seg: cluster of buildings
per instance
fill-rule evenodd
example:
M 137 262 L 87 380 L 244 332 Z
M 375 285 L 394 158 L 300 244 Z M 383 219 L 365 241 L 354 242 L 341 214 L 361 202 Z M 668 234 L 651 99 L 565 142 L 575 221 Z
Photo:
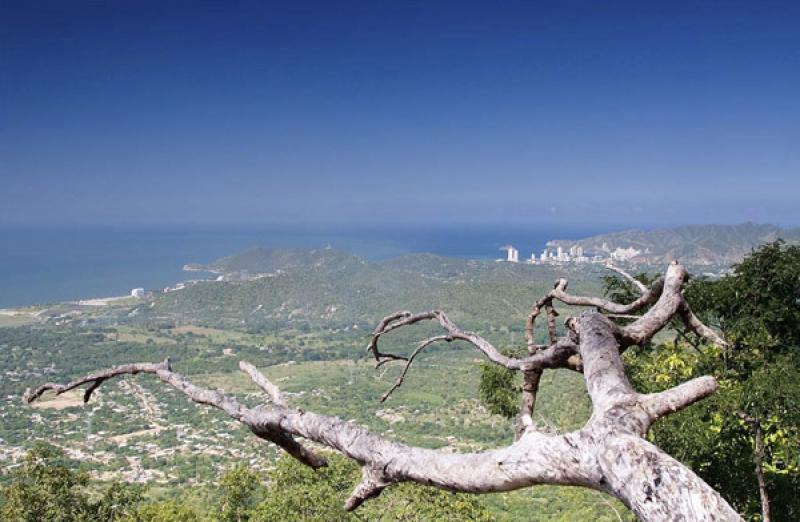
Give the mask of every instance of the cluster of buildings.
M 567 251 L 561 245 L 554 248 L 545 248 L 538 257 L 536 253 L 532 253 L 530 257 L 526 262 L 530 264 L 556 264 L 579 263 L 588 263 L 614 261 L 628 261 L 642 252 L 631 247 L 626 249 L 617 248 L 614 252 L 607 248 L 602 252 L 607 255 L 595 255 L 589 256 L 579 244 L 573 244 Z M 511 245 L 507 245 L 499 248 L 507 253 L 506 261 L 514 263 L 519 263 L 519 251 Z
M 567 252 L 561 246 L 557 246 L 555 250 L 545 248 L 539 257 L 538 262 L 541 263 L 584 263 L 593 261 L 596 259 L 586 256 L 582 247 L 578 245 L 572 245 Z M 532 252 L 529 262 L 536 265 L 537 261 L 536 254 Z

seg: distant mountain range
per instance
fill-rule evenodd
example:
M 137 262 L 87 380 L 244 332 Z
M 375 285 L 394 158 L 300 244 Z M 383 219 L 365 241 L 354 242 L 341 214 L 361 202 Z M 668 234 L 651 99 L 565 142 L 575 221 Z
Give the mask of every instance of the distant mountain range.
M 556 240 L 548 242 L 548 247 L 569 249 L 573 245 L 581 246 L 586 253 L 606 256 L 618 250 L 628 250 L 629 261 L 638 264 L 662 264 L 677 260 L 688 265 L 729 265 L 741 261 L 744 256 L 762 244 L 780 239 L 790 242 L 800 242 L 800 228 L 785 229 L 769 224 L 744 223 L 737 225 L 695 225 L 646 231 L 642 230 L 631 230 L 595 236 L 579 240 Z

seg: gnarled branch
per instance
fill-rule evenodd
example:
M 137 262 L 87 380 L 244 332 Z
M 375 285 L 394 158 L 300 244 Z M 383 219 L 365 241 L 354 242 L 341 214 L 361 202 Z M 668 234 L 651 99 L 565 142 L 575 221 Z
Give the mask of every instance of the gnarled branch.
M 408 358 L 401 374 L 393 385 L 381 398 L 381 402 L 385 402 L 391 394 L 395 390 L 401 386 L 407 373 L 416 357 L 422 350 L 438 341 L 445 341 L 449 342 L 453 339 L 448 335 L 440 335 L 424 340 L 426 341 L 421 342 Z
M 679 308 L 679 313 L 682 321 L 687 328 L 702 338 L 713 344 L 723 348 L 728 346 L 728 343 L 718 334 L 714 330 L 703 323 L 691 310 L 685 300 Z
M 64 385 L 48 383 L 24 394 L 24 401 L 32 402 L 49 390 L 59 393 L 88 384 L 87 395 L 111 377 L 149 372 L 197 402 L 219 408 L 263 439 L 273 441 L 303 463 L 316 468 L 325 464 L 325 460 L 296 441 L 297 436 L 338 451 L 359 463 L 363 476 L 344 506 L 352 510 L 394 483 L 408 481 L 435 486 L 446 490 L 479 493 L 512 490 L 536 484 L 574 485 L 588 487 L 614 495 L 644 520 L 741 520 L 727 502 L 695 474 L 643 438 L 654 421 L 715 392 L 716 382 L 712 377 L 701 377 L 657 394 L 642 395 L 635 391 L 627 379 L 620 354 L 626 345 L 648 339 L 686 306 L 681 293 L 686 271 L 678 264 L 671 265 L 662 283 L 652 286 L 642 295 L 659 296 L 649 311 L 627 327 L 620 327 L 598 312 L 589 311 L 568 321 L 568 335 L 543 347 L 533 347 L 525 358 L 506 357 L 479 335 L 459 329 L 439 310 L 415 315 L 404 311 L 387 317 L 377 327 L 369 346 L 379 363 L 387 359 L 408 361 L 398 386 L 417 354 L 438 340 L 463 340 L 473 345 L 494 362 L 511 369 L 527 372 L 578 364 L 574 361 L 579 355 L 594 414 L 581 429 L 563 435 L 549 435 L 533 430 L 524 430 L 512 445 L 489 451 L 460 454 L 409 446 L 382 438 L 357 425 L 338 418 L 288 407 L 279 389 L 251 365 L 243 362 L 241 368 L 270 396 L 270 402 L 250 409 L 222 392 L 200 388 L 172 370 L 168 361 L 157 364 L 147 363 L 123 365 L 97 372 Z M 447 333 L 423 341 L 409 357 L 380 353 L 377 340 L 392 329 L 426 320 L 436 320 Z M 566 295 L 566 284 L 558 283 L 543 306 L 551 305 L 553 299 L 596 307 L 590 299 Z M 615 304 L 604 303 L 600 308 L 609 311 Z
M 442 326 L 447 333 L 446 338 L 451 341 L 463 341 L 469 343 L 480 351 L 491 361 L 508 369 L 525 371 L 537 369 L 563 367 L 573 368 L 568 361 L 570 355 L 576 353 L 576 344 L 568 338 L 561 338 L 551 345 L 541 345 L 535 353 L 523 358 L 518 358 L 507 356 L 485 339 L 476 333 L 463 330 L 454 324 L 445 313 L 439 310 L 435 310 L 416 314 L 409 312 L 402 312 L 388 316 L 381 321 L 375 330 L 367 347 L 367 351 L 372 352 L 379 366 L 391 360 L 398 360 L 409 361 L 407 356 L 381 352 L 379 348 L 379 339 L 387 333 L 398 328 L 427 320 L 435 320 Z

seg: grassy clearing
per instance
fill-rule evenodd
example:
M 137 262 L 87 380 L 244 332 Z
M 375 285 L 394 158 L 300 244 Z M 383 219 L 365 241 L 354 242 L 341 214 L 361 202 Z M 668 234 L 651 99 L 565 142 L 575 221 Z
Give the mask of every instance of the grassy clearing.
M 133 327 L 125 326 L 119 326 L 116 333 L 112 338 L 120 342 L 143 343 L 151 341 L 157 344 L 162 344 L 166 345 L 175 344 L 175 340 L 168 337 L 162 336 L 154 332 L 149 331 Z
M 83 405 L 83 392 L 79 390 L 72 390 L 58 395 L 54 393 L 48 392 L 39 400 L 33 403 L 31 406 L 38 409 L 51 409 L 60 410 L 71 407 Z
M 38 322 L 38 319 L 28 314 L 0 314 L 0 327 L 13 327 L 26 325 L 31 324 Z
M 228 342 L 233 342 L 250 341 L 252 336 L 244 333 L 228 330 L 191 325 L 184 325 L 171 330 L 172 333 L 181 334 L 192 334 L 210 338 L 212 341 L 221 343 Z

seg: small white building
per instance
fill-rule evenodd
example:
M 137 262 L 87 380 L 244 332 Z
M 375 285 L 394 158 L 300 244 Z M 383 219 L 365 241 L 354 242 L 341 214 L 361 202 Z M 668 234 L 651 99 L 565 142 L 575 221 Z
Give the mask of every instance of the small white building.
M 145 297 L 145 290 L 142 288 L 135 288 L 131 290 L 131 296 L 135 298 L 141 299 Z

